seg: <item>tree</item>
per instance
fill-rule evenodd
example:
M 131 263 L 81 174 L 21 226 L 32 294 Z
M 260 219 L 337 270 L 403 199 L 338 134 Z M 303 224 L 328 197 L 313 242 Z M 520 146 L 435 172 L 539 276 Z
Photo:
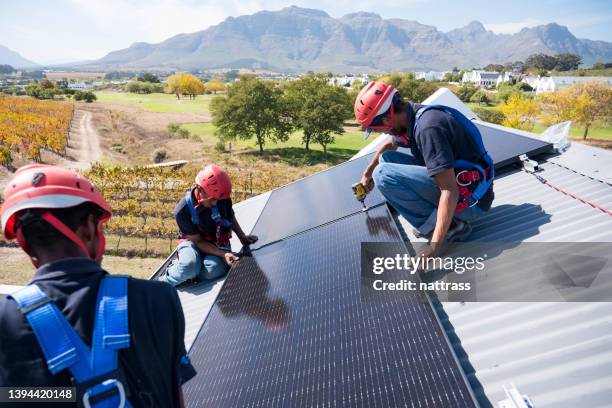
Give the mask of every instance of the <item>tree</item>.
M 497 124 L 502 124 L 506 118 L 504 114 L 500 111 L 495 109 L 488 109 L 480 107 L 476 107 L 472 109 L 480 119 L 486 122 Z
M 273 82 L 260 80 L 254 77 L 245 75 L 230 87 L 225 96 L 216 96 L 211 103 L 211 110 L 213 117 L 213 123 L 217 129 L 216 133 L 220 136 L 222 140 L 249 139 L 255 136 L 261 155 L 266 140 L 277 141 L 287 141 L 292 128 L 291 121 L 287 107 L 281 102 L 282 92 Z
M 546 112 L 543 118 L 546 123 L 554 123 L 567 120 L 571 120 L 584 126 L 583 140 L 586 140 L 590 128 L 595 121 L 601 121 L 605 123 L 612 122 L 612 90 L 607 84 L 596 81 L 588 81 L 568 88 L 564 88 L 554 93 L 547 93 L 542 96 L 542 102 Z
M 506 118 L 502 124 L 505 126 L 526 130 L 532 130 L 534 126 L 536 117 L 540 112 L 540 106 L 538 102 L 532 98 L 526 97 L 519 94 L 514 94 L 509 97 L 508 102 L 502 102 L 499 107 L 500 111 L 504 114 Z
M 546 70 L 550 70 L 554 69 L 558 62 L 556 57 L 541 53 L 533 54 L 528 57 L 525 62 L 525 66 L 529 68 L 533 68 Z
M 0 64 L 0 74 L 10 74 L 14 72 L 15 72 L 15 70 L 11 65 L 5 64 Z
M 558 71 L 566 71 L 573 70 L 577 69 L 582 62 L 582 59 L 580 55 L 569 53 L 562 53 L 555 56 L 557 62 L 554 69 Z
M 189 73 L 179 73 L 169 77 L 166 88 L 167 93 L 175 94 L 179 100 L 181 95 L 188 95 L 190 98 L 195 99 L 197 95 L 203 94 L 205 90 L 205 87 L 201 80 Z
M 44 90 L 49 89 L 53 89 L 54 87 L 54 83 L 47 79 L 42 79 L 39 83 L 40 88 Z
M 397 88 L 403 98 L 416 102 L 421 102 L 435 92 L 440 87 L 438 84 L 428 81 L 415 79 L 414 73 L 410 72 L 406 73 L 400 73 L 396 72 L 384 76 L 378 79 L 381 81 L 392 84 Z
M 497 64 L 488 64 L 488 65 L 484 67 L 485 72 L 486 71 L 495 72 L 503 72 L 506 70 L 504 66 L 505 65 Z
M 477 86 L 471 83 L 465 83 L 458 88 L 456 92 L 457 98 L 458 96 L 460 100 L 464 102 L 469 102 L 471 98 L 479 89 Z
M 483 89 L 479 89 L 471 96 L 470 101 L 470 102 L 487 105 L 490 101 L 486 91 Z
M 225 85 L 220 80 L 214 79 L 210 79 L 205 85 L 206 90 L 210 91 L 214 94 L 219 91 L 224 91 L 225 89 Z
M 290 82 L 285 88 L 283 101 L 287 104 L 294 127 L 303 130 L 303 142 L 307 151 L 311 142 L 320 144 L 326 154 L 328 144 L 333 143 L 335 134 L 340 134 L 344 132 L 343 125 L 345 120 L 353 116 L 353 101 L 346 88 L 339 86 L 328 86 L 328 78 L 320 74 L 308 74 L 295 81 Z
M 97 97 L 94 92 L 91 91 L 87 91 L 83 93 L 83 99 L 84 99 L 86 103 L 92 103 L 93 101 L 97 100 Z
M 42 91 L 39 85 L 40 84 L 33 83 L 29 83 L 26 87 L 26 95 L 37 98 L 40 98 L 42 94 Z
M 160 82 L 159 78 L 155 75 L 151 73 L 147 72 L 143 73 L 142 73 L 137 77 L 137 81 L 143 82 L 156 83 L 160 83 Z

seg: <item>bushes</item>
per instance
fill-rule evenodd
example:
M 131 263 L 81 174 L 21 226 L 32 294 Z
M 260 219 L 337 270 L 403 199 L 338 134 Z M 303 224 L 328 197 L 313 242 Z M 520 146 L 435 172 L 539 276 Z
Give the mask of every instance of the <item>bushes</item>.
M 190 132 L 186 129 L 180 127 L 180 124 L 175 123 L 171 123 L 167 125 L 166 130 L 167 135 L 172 138 L 177 138 L 186 139 L 190 137 Z
M 492 109 L 486 109 L 481 107 L 477 107 L 472 110 L 478 115 L 478 117 L 486 122 L 497 124 L 501 124 L 506 118 L 504 114 L 500 111 Z
M 157 149 L 153 152 L 152 159 L 154 163 L 160 163 L 163 161 L 167 158 L 167 152 L 164 148 L 161 148 Z
M 130 81 L 125 87 L 126 92 L 137 93 L 147 94 L 154 93 L 160 93 L 164 91 L 164 88 L 162 84 L 158 83 L 139 81 Z
M 74 94 L 74 100 L 77 101 L 83 101 L 83 100 L 88 103 L 90 103 L 96 100 L 97 100 L 96 94 L 91 91 L 76 91 Z

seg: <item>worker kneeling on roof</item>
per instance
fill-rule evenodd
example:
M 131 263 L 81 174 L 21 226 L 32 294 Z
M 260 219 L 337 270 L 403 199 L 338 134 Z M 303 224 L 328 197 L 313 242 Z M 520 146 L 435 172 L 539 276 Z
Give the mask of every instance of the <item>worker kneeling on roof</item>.
M 372 131 L 388 132 L 393 137 L 379 147 L 361 179 L 362 186 L 370 186 L 372 180 L 390 204 L 413 225 L 415 234 L 420 237 L 427 237 L 432 243 L 426 255 L 435 255 L 443 241 L 463 241 L 471 232 L 470 221 L 477 219 L 490 209 L 494 197 L 492 185 L 494 175 L 493 162 L 485 150 L 478 128 L 461 113 L 450 107 L 439 105 L 425 105 L 403 101 L 394 86 L 378 81 L 368 83 L 361 91 L 355 102 L 355 116 L 366 132 L 366 139 Z M 396 151 L 398 147 L 410 148 L 410 152 L 405 153 Z
M 100 265 L 105 246 L 103 225 L 111 216 L 111 210 L 103 197 L 88 180 L 71 170 L 45 165 L 32 165 L 20 168 L 5 189 L 1 215 L 3 232 L 7 240 L 16 239 L 38 269 L 29 285 L 0 300 L 0 387 L 76 387 L 77 406 L 106 407 L 154 406 L 174 407 L 183 406 L 181 386 L 196 374 L 186 354 L 184 343 L 185 326 L 183 312 L 175 289 L 164 283 L 108 274 Z
M 253 235 L 245 235 L 235 217 L 232 207 L 231 194 L 231 181 L 227 173 L 217 165 L 212 164 L 207 166 L 196 175 L 194 187 L 180 200 L 174 211 L 174 215 L 179 229 L 182 240 L 177 247 L 178 258 L 171 263 L 162 279 L 175 286 L 191 279 L 206 280 L 215 279 L 225 274 L 234 261 L 239 258 L 231 252 L 230 241 L 232 230 L 236 233 L 242 244 L 246 246 L 256 241 L 257 237 Z

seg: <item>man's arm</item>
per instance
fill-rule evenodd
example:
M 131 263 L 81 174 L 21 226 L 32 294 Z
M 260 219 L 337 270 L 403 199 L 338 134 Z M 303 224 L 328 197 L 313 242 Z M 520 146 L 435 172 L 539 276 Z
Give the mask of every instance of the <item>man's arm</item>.
M 185 238 L 195 243 L 199 250 L 203 253 L 209 255 L 217 256 L 225 260 L 228 265 L 230 265 L 235 261 L 240 258 L 230 252 L 226 252 L 222 250 L 215 245 L 210 242 L 205 240 L 199 235 L 186 235 Z
M 370 183 L 374 170 L 379 163 L 379 159 L 383 152 L 390 150 L 396 150 L 397 146 L 394 143 L 392 138 L 390 138 L 377 149 L 375 154 L 364 172 L 360 181 L 362 185 L 367 187 Z
M 232 229 L 236 234 L 239 239 L 243 245 L 248 245 L 253 243 L 257 241 L 257 236 L 253 235 L 246 235 L 241 228 L 234 214 L 233 214 L 231 218 L 232 225 Z
M 449 168 L 435 175 L 434 178 L 441 191 L 438 207 L 436 225 L 432 236 L 431 245 L 435 254 L 439 251 L 448 230 L 451 224 L 455 211 L 459 196 L 459 192 L 455 178 L 455 173 L 453 168 Z

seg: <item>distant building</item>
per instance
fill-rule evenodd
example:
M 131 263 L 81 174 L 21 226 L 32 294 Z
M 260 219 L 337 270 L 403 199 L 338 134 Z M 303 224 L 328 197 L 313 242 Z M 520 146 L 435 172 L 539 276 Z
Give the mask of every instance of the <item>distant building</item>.
M 464 73 L 462 80 L 463 83 L 472 83 L 480 87 L 486 87 L 495 86 L 500 75 L 498 72 L 492 72 L 477 70 L 472 70 Z
M 612 87 L 612 77 L 603 77 L 569 76 L 557 76 L 555 77 L 541 77 L 537 83 L 535 88 L 537 94 L 545 92 L 555 92 L 560 89 L 572 86 L 576 84 L 591 81 L 597 81 L 605 83 Z
M 355 81 L 360 81 L 363 85 L 367 84 L 370 80 L 369 76 L 364 74 L 360 76 L 346 75 L 342 76 L 331 77 L 328 82 L 331 85 L 336 85 L 340 86 L 351 87 Z
M 445 75 L 451 71 L 429 71 L 427 72 L 414 72 L 415 76 L 415 79 L 423 79 L 429 81 L 439 81 L 443 80 Z
M 496 86 L 498 86 L 503 83 L 505 82 L 509 82 L 517 78 L 517 75 L 511 72 L 504 72 L 499 75 L 496 82 Z
M 77 90 L 90 90 L 94 88 L 94 85 L 90 83 L 80 82 L 77 82 L 73 83 L 69 83 L 68 88 L 68 89 Z
M 533 88 L 533 89 L 537 89 L 537 87 L 541 77 L 539 76 L 536 77 L 532 76 L 526 76 L 520 81 L 527 84 Z

